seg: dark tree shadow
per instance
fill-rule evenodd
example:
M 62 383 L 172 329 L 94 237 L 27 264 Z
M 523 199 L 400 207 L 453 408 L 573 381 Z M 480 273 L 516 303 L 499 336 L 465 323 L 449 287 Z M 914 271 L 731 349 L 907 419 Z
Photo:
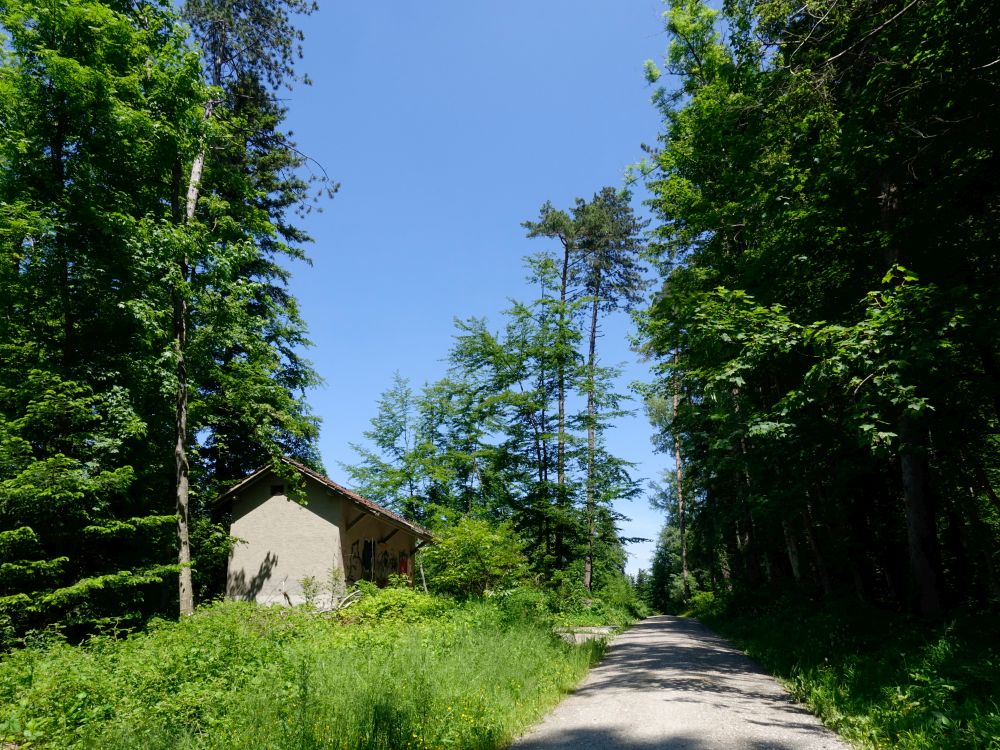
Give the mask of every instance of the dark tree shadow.
M 724 747 L 742 750 L 800 750 L 800 743 L 750 738 L 730 744 L 720 744 L 717 738 L 709 738 L 689 732 L 679 732 L 653 739 L 636 738 L 614 728 L 597 726 L 585 728 L 573 728 L 561 733 L 558 737 L 523 738 L 513 745 L 514 750 L 719 750 Z
M 227 577 L 227 591 L 229 598 L 237 600 L 254 601 L 266 583 L 271 577 L 272 573 L 278 562 L 277 555 L 269 551 L 260 565 L 257 573 L 248 578 L 243 569 L 234 574 L 231 570 Z

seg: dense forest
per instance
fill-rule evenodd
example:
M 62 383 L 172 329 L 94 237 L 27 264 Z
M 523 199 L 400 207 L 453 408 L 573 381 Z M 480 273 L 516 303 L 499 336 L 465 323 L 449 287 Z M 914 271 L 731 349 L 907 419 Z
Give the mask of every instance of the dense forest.
M 140 625 L 154 615 L 191 614 L 196 603 L 218 595 L 232 538 L 211 505 L 220 490 L 267 462 L 286 455 L 320 469 L 318 423 L 304 399 L 319 378 L 301 354 L 309 341 L 288 285 L 288 260 L 306 260 L 302 215 L 337 189 L 329 180 L 303 177 L 315 173 L 286 131 L 282 91 L 309 82 L 294 68 L 303 35 L 295 26 L 316 7 L 302 0 L 194 0 L 174 9 L 157 3 L 23 1 L 3 4 L 0 68 L 0 250 L 3 254 L 0 326 L 0 566 L 0 633 L 5 645 L 19 643 L 26 632 L 55 625 L 72 637 Z M 609 455 L 604 442 L 609 423 L 623 413 L 614 371 L 601 365 L 598 342 L 605 315 L 634 309 L 642 300 L 644 229 L 625 191 L 607 187 L 565 211 L 546 204 L 525 231 L 550 245 L 527 262 L 537 299 L 513 305 L 497 334 L 482 319 L 461 322 L 446 377 L 415 397 L 402 378 L 382 400 L 359 465 L 348 468 L 360 491 L 414 519 L 441 528 L 468 516 L 493 524 L 511 523 L 535 579 L 571 595 L 626 583 L 614 501 L 640 492 L 626 459 Z
M 289 286 L 291 261 L 308 262 L 305 217 L 338 189 L 292 140 L 282 96 L 309 81 L 296 67 L 312 0 L 1 0 L 0 5 L 0 748 L 504 747 L 577 683 L 604 647 L 563 643 L 555 629 L 631 624 L 654 609 L 696 616 L 738 644 L 846 738 L 866 747 L 998 747 L 1000 550 L 1000 6 L 973 0 L 666 0 L 666 60 L 645 64 L 661 129 L 619 187 L 581 186 L 572 206 L 545 205 L 523 224 L 528 295 L 495 319 L 457 320 L 445 377 L 417 388 L 397 373 L 345 468 L 358 491 L 432 530 L 435 540 L 419 552 L 420 580 L 391 575 L 385 589 L 360 580 L 328 606 L 265 607 L 218 600 L 233 539 L 212 501 L 250 471 L 288 456 L 320 472 L 319 421 L 306 400 L 320 378 L 306 359 L 307 330 Z M 651 501 L 667 513 L 650 570 L 628 579 L 620 507 L 645 492 L 629 456 L 613 455 L 608 437 L 641 403 L 667 470 Z M 611 315 L 632 315 L 636 350 L 653 375 L 627 393 L 600 342 Z
M 350 474 L 360 491 L 422 523 L 445 527 L 467 516 L 516 529 L 536 580 L 577 593 L 620 583 L 625 559 L 614 502 L 642 494 L 628 458 L 607 451 L 607 430 L 629 410 L 615 370 L 601 360 L 599 342 L 605 316 L 629 311 L 638 322 L 637 349 L 654 364 L 655 379 L 641 388 L 658 446 L 675 466 L 657 502 L 669 511 L 652 570 L 641 581 L 658 607 L 679 607 L 703 591 L 788 591 L 853 597 L 935 618 L 955 608 L 985 606 L 998 594 L 1000 367 L 996 289 L 998 76 L 996 11 L 983 3 L 811 3 L 674 0 L 668 4 L 666 73 L 647 63 L 664 129 L 632 176 L 648 188 L 651 224 L 635 214 L 630 192 L 609 186 L 563 210 L 548 203 L 522 226 L 541 251 L 525 260 L 534 299 L 513 302 L 496 331 L 483 318 L 458 321 L 447 376 L 415 392 L 401 375 L 383 397 Z M 219 489 L 283 454 L 320 468 L 317 420 L 304 399 L 318 378 L 302 354 L 307 334 L 288 286 L 287 260 L 305 258 L 301 215 L 337 185 L 304 176 L 305 158 L 288 135 L 280 91 L 308 81 L 294 68 L 302 36 L 294 24 L 316 8 L 303 0 L 195 0 L 175 9 L 148 3 L 16 1 L 3 4 L 0 16 L 0 285 L 0 637 L 53 623 L 77 631 L 140 623 L 155 613 L 192 612 L 195 599 L 215 595 L 231 540 L 209 509 Z
M 1000 370 L 997 248 L 1000 237 L 1000 63 L 1000 10 L 984 2 L 792 2 L 769 0 L 725 2 L 721 13 L 696 0 L 674 0 L 666 16 L 670 43 L 665 67 L 681 84 L 656 91 L 665 129 L 642 166 L 657 219 L 650 256 L 662 280 L 641 318 L 642 346 L 659 373 L 645 394 L 661 450 L 676 459 L 676 471 L 660 501 L 671 510 L 652 570 L 654 597 L 661 606 L 675 606 L 700 592 L 799 590 L 814 596 L 846 596 L 931 617 L 996 601 L 998 593 Z M 648 75 L 655 83 L 662 70 L 649 62 Z
M 303 159 L 284 131 L 278 88 L 293 84 L 299 35 L 290 19 L 311 9 L 301 2 L 190 2 L 177 14 L 158 3 L 41 0 L 0 4 L 0 405 L 0 640 L 53 623 L 78 632 L 137 624 L 154 613 L 191 612 L 194 595 L 216 592 L 229 545 L 226 529 L 213 523 L 207 507 L 219 488 L 281 453 L 316 464 L 317 424 L 302 395 L 317 378 L 300 354 L 305 328 L 287 291 L 284 259 L 301 257 L 308 238 L 295 225 L 295 211 L 308 208 L 316 189 L 300 176 Z

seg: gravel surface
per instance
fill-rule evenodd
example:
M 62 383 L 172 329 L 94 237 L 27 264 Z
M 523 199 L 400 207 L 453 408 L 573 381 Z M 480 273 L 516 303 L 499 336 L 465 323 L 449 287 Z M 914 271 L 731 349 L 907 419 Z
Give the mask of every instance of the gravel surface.
M 660 615 L 643 621 L 613 640 L 603 661 L 590 672 L 583 684 L 538 725 L 511 746 L 517 750 L 650 750 L 657 748 L 700 750 L 846 750 L 849 746 L 793 700 L 775 680 L 762 672 L 750 659 L 694 620 Z

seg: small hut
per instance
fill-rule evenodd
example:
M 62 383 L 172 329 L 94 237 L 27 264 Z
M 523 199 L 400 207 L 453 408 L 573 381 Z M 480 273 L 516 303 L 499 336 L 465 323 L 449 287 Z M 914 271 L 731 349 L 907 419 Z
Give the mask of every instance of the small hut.
M 227 574 L 227 597 L 269 603 L 295 604 L 336 595 L 338 588 L 363 579 L 383 586 L 393 574 L 413 577 L 413 557 L 418 547 L 432 538 L 427 530 L 297 462 L 283 457 L 282 463 L 302 478 L 302 486 L 290 491 L 289 482 L 268 466 L 258 470 L 217 498 L 217 505 L 232 512 L 231 534 L 239 540 L 231 553 Z

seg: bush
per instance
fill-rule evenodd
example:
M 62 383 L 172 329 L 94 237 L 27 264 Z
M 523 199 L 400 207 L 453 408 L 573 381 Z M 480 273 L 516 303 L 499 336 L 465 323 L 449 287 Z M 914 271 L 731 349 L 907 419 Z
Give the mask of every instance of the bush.
M 555 621 L 549 606 L 548 598 L 544 592 L 536 588 L 523 586 L 517 588 L 496 592 L 490 599 L 500 610 L 503 623 L 534 623 L 541 626 L 553 626 Z
M 649 615 L 648 607 L 640 600 L 638 592 L 626 576 L 618 572 L 602 576 L 601 585 L 591 592 L 584 587 L 582 581 L 582 565 L 576 564 L 553 576 L 551 589 L 548 596 L 549 607 L 560 624 L 567 626 L 594 626 L 605 625 L 626 626 Z
M 717 598 L 713 592 L 709 591 L 696 591 L 692 593 L 689 605 L 690 612 L 694 617 L 704 618 L 718 616 L 724 607 L 724 601 Z
M 407 588 L 390 588 L 380 589 L 372 587 L 375 590 L 367 590 L 362 596 L 359 602 L 339 612 L 339 617 L 346 622 L 373 623 L 415 623 L 426 622 L 453 608 L 452 604 L 447 600 Z
M 636 588 L 628 577 L 620 573 L 607 578 L 597 591 L 597 598 L 607 606 L 615 610 L 625 612 L 630 618 L 641 619 L 649 616 L 650 612 L 649 607 L 642 601 Z
M 465 516 L 455 524 L 435 531 L 435 542 L 420 552 L 429 584 L 434 591 L 458 597 L 462 599 L 516 587 L 527 580 L 529 571 L 527 561 L 523 553 L 523 544 L 509 524 L 494 524 Z

